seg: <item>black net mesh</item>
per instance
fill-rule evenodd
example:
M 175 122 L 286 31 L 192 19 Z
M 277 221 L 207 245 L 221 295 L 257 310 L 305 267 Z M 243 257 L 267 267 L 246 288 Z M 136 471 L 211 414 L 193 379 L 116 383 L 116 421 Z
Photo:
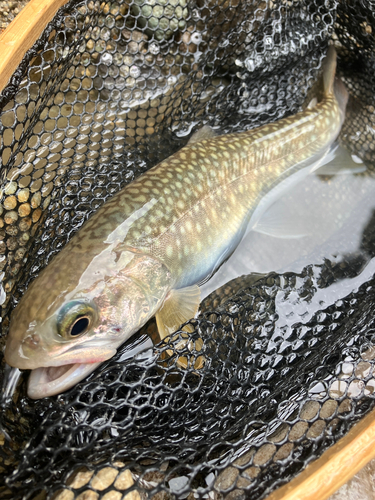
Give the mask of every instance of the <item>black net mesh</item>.
M 34 401 L 27 398 L 23 382 L 10 402 L 3 402 L 0 442 L 0 473 L 5 480 L 0 492 L 3 498 L 104 499 L 108 500 L 156 498 L 261 498 L 289 480 L 340 438 L 374 406 L 374 266 L 375 248 L 374 221 L 370 219 L 355 254 L 339 254 L 303 268 L 303 272 L 240 277 L 204 300 L 188 345 L 180 340 L 186 333 L 177 333 L 165 344 L 157 344 L 155 326 L 152 321 L 88 378 L 61 396 Z M 137 176 L 186 144 L 190 132 L 208 123 L 224 133 L 248 129 L 297 112 L 317 78 L 329 41 L 333 39 L 339 51 L 339 72 L 352 97 L 340 139 L 347 149 L 367 162 L 370 174 L 374 163 L 375 9 L 370 2 L 354 1 L 129 0 L 123 3 L 71 2 L 61 9 L 25 58 L 0 97 L 1 209 L 0 220 L 1 287 L 3 342 L 6 337 L 9 314 L 30 282 L 102 203 Z M 188 367 L 175 362 L 184 357 Z

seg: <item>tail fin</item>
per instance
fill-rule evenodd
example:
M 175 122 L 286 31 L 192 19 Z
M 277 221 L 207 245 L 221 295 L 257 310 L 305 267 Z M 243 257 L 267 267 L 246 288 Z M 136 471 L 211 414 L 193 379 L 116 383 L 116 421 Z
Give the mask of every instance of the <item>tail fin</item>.
M 323 92 L 325 96 L 331 95 L 334 90 L 334 83 L 335 79 L 336 67 L 337 56 L 336 51 L 333 45 L 331 45 L 328 50 L 327 55 L 323 62 Z
M 323 95 L 327 97 L 333 93 L 334 94 L 339 106 L 341 114 L 341 122 L 343 122 L 345 114 L 346 107 L 348 100 L 349 95 L 342 81 L 337 77 L 335 77 L 337 62 L 337 56 L 335 48 L 331 45 L 328 50 L 327 55 L 323 63 Z

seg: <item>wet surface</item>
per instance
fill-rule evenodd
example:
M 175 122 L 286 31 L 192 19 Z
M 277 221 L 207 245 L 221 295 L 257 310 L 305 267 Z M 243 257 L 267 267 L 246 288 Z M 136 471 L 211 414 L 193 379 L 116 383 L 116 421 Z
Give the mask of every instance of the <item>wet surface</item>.
M 128 493 L 136 500 L 147 496 L 205 498 L 262 497 L 289 480 L 348 431 L 374 404 L 374 242 L 371 167 L 374 163 L 374 125 L 373 12 L 370 5 L 300 3 L 286 6 L 284 2 L 250 4 L 233 2 L 210 3 L 167 5 L 157 1 L 150 15 L 148 2 L 70 4 L 33 52 L 1 99 L 1 155 L 3 180 L 0 245 L 4 336 L 9 313 L 30 282 L 92 213 L 125 184 L 182 146 L 189 132 L 207 122 L 227 133 L 253 127 L 296 112 L 314 81 L 334 27 L 344 49 L 340 52 L 339 71 L 354 100 L 340 138 L 350 152 L 363 159 L 369 170 L 361 174 L 311 176 L 274 206 L 274 214 L 293 221 L 301 236 L 285 239 L 250 232 L 236 258 L 237 267 L 228 261 L 227 274 L 217 285 L 235 279 L 202 304 L 202 313 L 192 323 L 191 344 L 187 345 L 182 331 L 166 345 L 154 346 L 148 338 L 156 335 L 152 324 L 123 347 L 116 357 L 75 388 L 58 397 L 32 402 L 26 396 L 24 383 L 19 384 L 13 399 L 3 408 L 1 424 L 12 440 L 0 439 L 0 458 L 7 485 L 1 492 L 5 498 L 39 498 L 43 489 L 49 498 L 119 498 Z M 269 273 L 265 276 L 252 275 L 236 279 L 244 273 Z M 188 366 L 183 369 L 179 360 L 184 356 Z M 292 225 L 277 226 L 287 233 Z
M 320 171 L 306 174 L 304 179 L 284 192 L 277 193 L 270 202 L 274 202 L 263 215 L 258 225 L 260 230 L 268 233 L 258 232 L 256 227 L 247 234 L 230 258 L 209 282 L 202 286 L 202 295 L 205 296 L 228 281 L 244 274 L 276 272 L 300 272 L 308 264 L 322 264 L 326 258 L 334 262 L 338 255 L 349 255 L 359 251 L 363 232 L 373 215 L 375 208 L 375 176 L 371 168 L 367 168 L 364 164 L 353 160 L 343 163 L 339 154 L 346 150 L 341 146 L 337 154 L 338 160 L 334 159 Z M 338 172 L 332 175 L 323 175 L 331 166 Z M 365 172 L 354 173 L 359 164 Z

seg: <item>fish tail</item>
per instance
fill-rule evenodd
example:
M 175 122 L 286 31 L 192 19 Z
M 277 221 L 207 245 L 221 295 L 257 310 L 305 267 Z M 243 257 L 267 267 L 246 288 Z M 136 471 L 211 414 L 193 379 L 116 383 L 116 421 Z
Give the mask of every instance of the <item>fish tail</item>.
M 334 91 L 334 87 L 335 77 L 337 62 L 337 56 L 336 51 L 333 45 L 331 45 L 328 50 L 326 57 L 323 62 L 323 93 L 325 97 L 330 96 Z
M 346 107 L 348 100 L 349 95 L 341 79 L 335 76 L 336 72 L 337 62 L 337 56 L 336 51 L 333 45 L 331 45 L 328 50 L 327 55 L 323 63 L 323 93 L 325 97 L 332 96 L 330 95 L 334 94 L 340 110 L 341 118 L 341 123 L 343 122 L 345 114 Z

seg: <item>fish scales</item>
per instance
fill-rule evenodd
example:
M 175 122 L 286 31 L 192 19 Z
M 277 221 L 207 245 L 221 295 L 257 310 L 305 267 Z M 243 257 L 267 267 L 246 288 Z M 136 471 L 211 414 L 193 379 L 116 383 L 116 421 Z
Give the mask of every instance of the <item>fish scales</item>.
M 192 142 L 141 176 L 118 193 L 93 215 L 32 284 L 12 315 L 11 329 L 5 355 L 10 365 L 33 370 L 29 383 L 29 396 L 39 397 L 60 392 L 71 386 L 116 352 L 116 348 L 155 314 L 161 338 L 195 315 L 200 301 L 199 284 L 213 273 L 238 245 L 260 200 L 279 182 L 305 166 L 306 161 L 323 155 L 337 136 L 343 120 L 346 102 L 333 92 L 335 57 L 331 50 L 328 82 L 322 101 L 312 108 L 274 123 L 249 131 Z M 53 367 L 58 367 L 54 378 Z M 60 366 L 66 366 L 66 375 Z
M 340 127 L 340 121 L 337 102 L 333 97 L 315 108 L 252 131 L 207 139 L 200 143 L 187 146 L 147 172 L 113 197 L 100 212 L 93 216 L 80 233 L 79 240 L 72 241 L 71 252 L 79 245 L 81 251 L 86 252 L 93 243 L 103 240 L 135 212 L 153 199 L 157 202 L 147 210 L 146 216 L 138 219 L 128 228 L 124 242 L 128 246 L 156 256 L 166 261 L 170 269 L 179 276 L 201 259 L 201 254 L 213 254 L 209 247 L 222 231 L 228 239 L 238 231 L 245 216 L 269 187 L 282 176 L 294 174 L 291 167 L 315 155 L 330 143 Z M 205 245 L 198 237 L 205 234 Z M 119 232 L 118 239 L 125 237 Z
M 184 148 L 132 184 L 132 194 L 140 196 L 142 204 L 153 196 L 159 196 L 158 202 L 147 212 L 147 222 L 139 218 L 130 229 L 125 241 L 130 247 L 138 248 L 144 253 L 149 253 L 166 262 L 176 280 L 175 286 L 182 287 L 201 281 L 220 261 L 220 256 L 243 229 L 258 201 L 280 177 L 294 174 L 294 169 L 289 168 L 321 152 L 337 133 L 340 126 L 340 119 L 336 100 L 331 98 L 328 102 L 272 125 L 266 125 L 254 131 L 208 139 Z M 160 180 L 166 178 L 169 182 L 162 192 L 156 192 L 151 189 L 146 193 L 144 187 L 146 182 L 161 184 Z M 159 205 L 166 207 L 163 212 Z M 221 243 L 217 245 L 219 234 Z M 131 200 L 126 199 L 125 206 Z
M 52 282 L 49 276 L 41 275 L 33 297 L 29 302 L 31 308 L 27 316 L 35 316 L 43 299 L 41 290 L 45 290 L 52 301 L 60 295 L 62 303 L 61 284 L 70 275 L 68 287 L 63 288 L 65 294 L 75 289 L 81 276 L 94 257 L 108 247 L 105 242 L 109 235 L 117 231 L 117 240 L 132 248 L 152 254 L 165 261 L 178 281 L 186 269 L 190 271 L 189 282 L 204 269 L 210 266 L 210 259 L 214 260 L 221 251 L 222 247 L 214 255 L 211 248 L 219 233 L 225 246 L 232 235 L 239 231 L 245 217 L 263 194 L 288 168 L 312 156 L 331 141 L 332 131 L 336 132 L 339 125 L 336 99 L 329 99 L 328 103 L 317 104 L 317 109 L 307 111 L 251 131 L 208 139 L 184 148 L 159 164 L 118 193 L 92 217 L 57 257 L 55 278 Z M 147 210 L 146 217 L 139 218 L 128 228 L 123 225 L 135 212 L 143 208 L 147 202 L 154 199 L 158 201 Z M 219 163 L 219 150 L 226 159 Z M 31 285 L 29 294 L 35 288 Z M 312 125 L 314 132 L 311 136 Z

